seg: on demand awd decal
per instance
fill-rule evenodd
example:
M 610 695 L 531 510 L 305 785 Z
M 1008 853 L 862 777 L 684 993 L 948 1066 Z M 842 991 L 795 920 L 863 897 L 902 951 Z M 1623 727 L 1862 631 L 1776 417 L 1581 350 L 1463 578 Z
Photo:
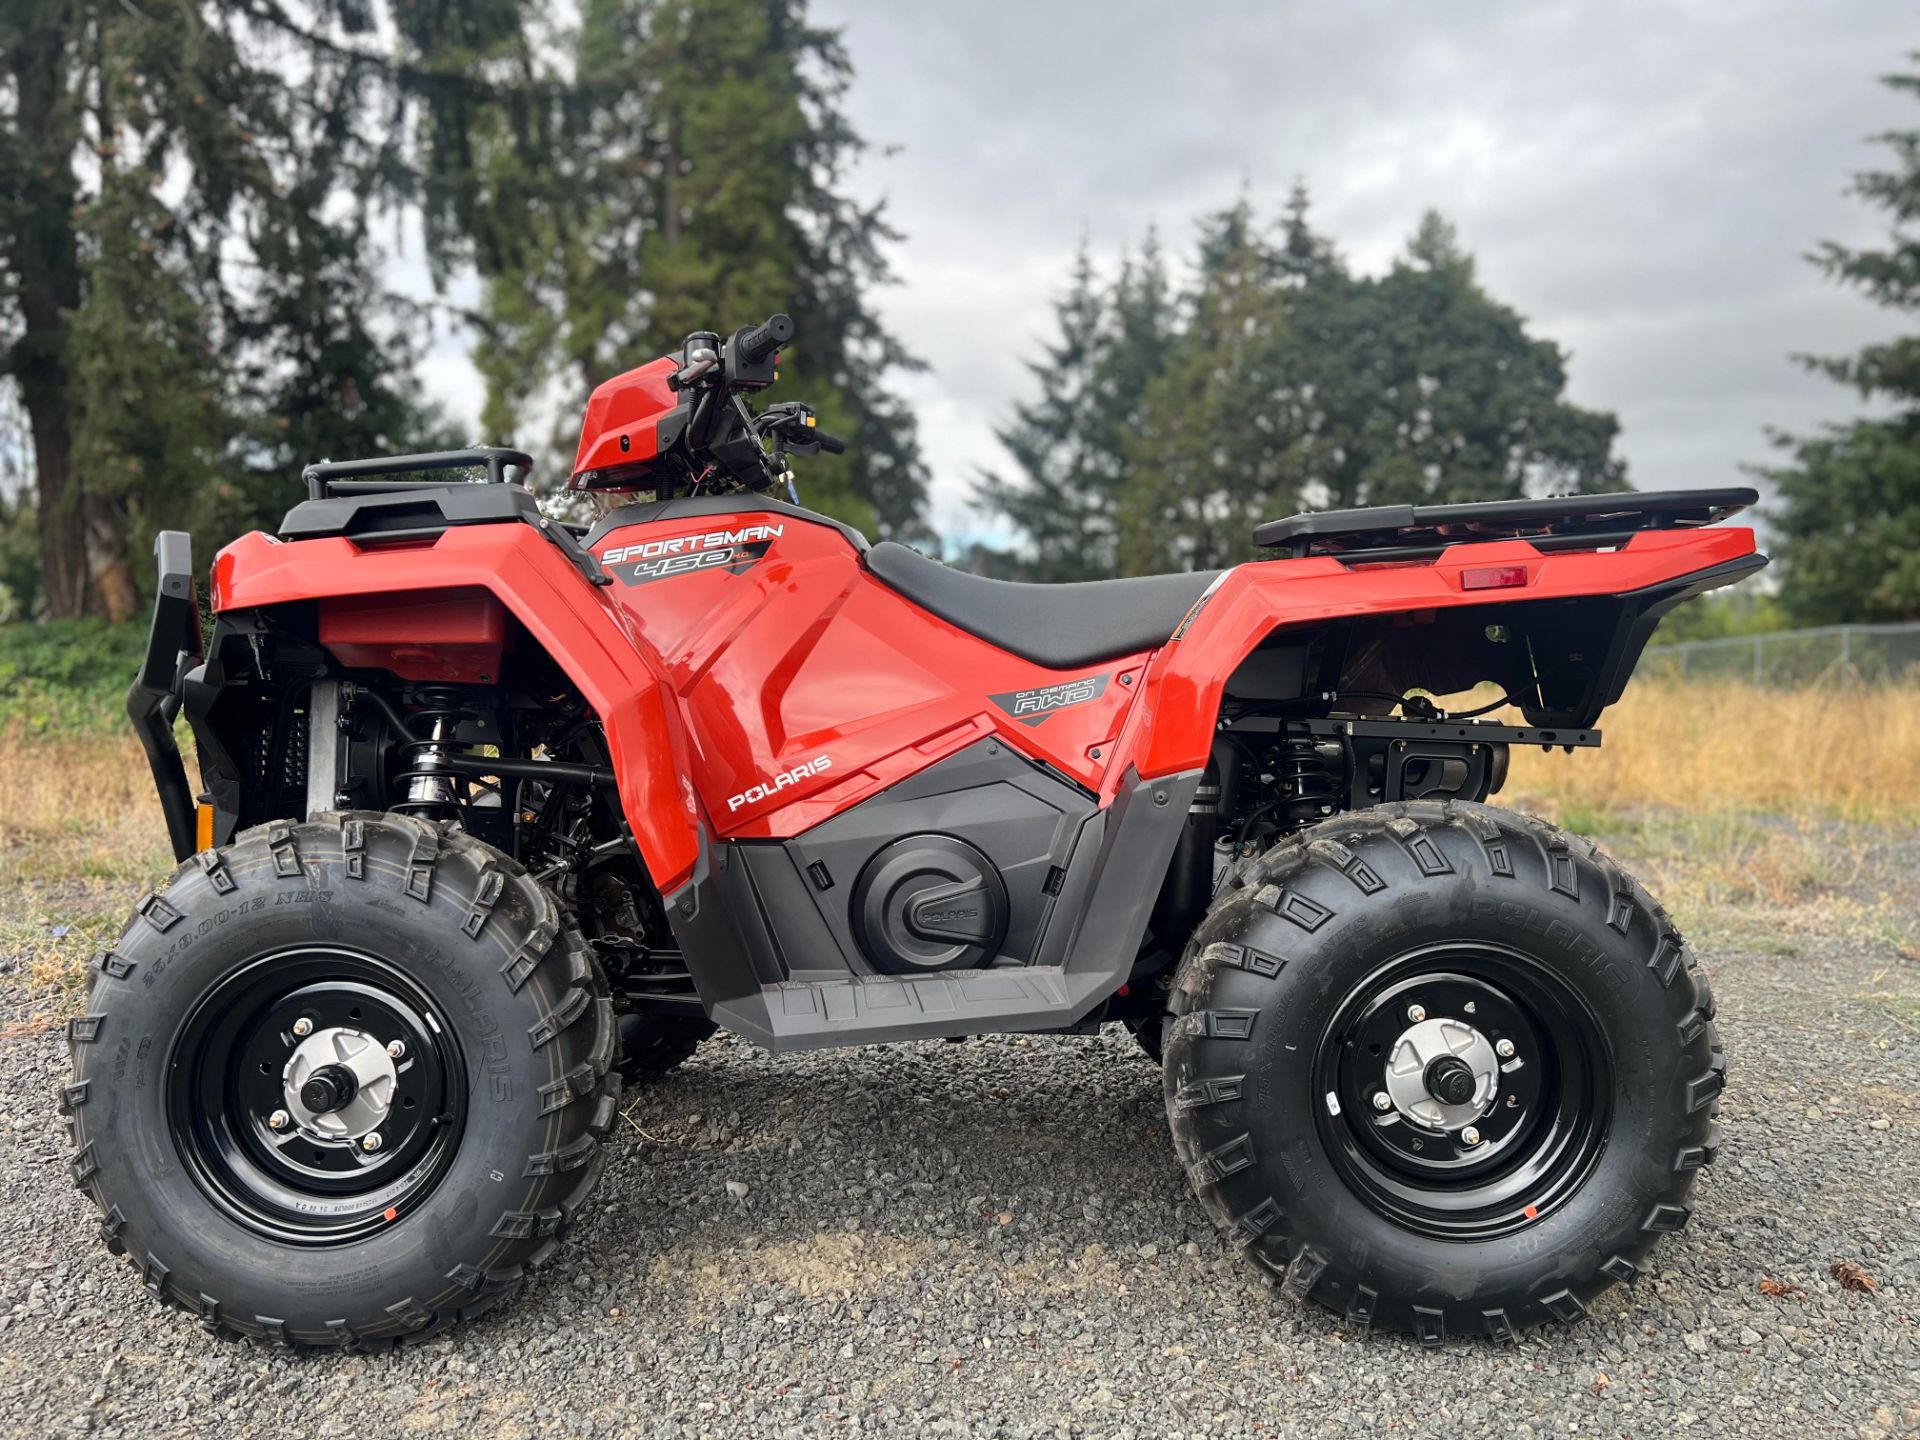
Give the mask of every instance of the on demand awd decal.
M 610 549 L 601 557 L 605 569 L 630 586 L 712 569 L 724 569 L 736 575 L 745 571 L 767 554 L 772 541 L 783 534 L 783 524 L 758 524 L 734 530 L 720 530 L 638 543 Z
M 1111 674 L 1102 674 L 1034 689 L 995 694 L 990 697 L 1000 708 L 1016 720 L 1031 726 L 1040 724 L 1055 712 L 1096 699 L 1103 694 Z

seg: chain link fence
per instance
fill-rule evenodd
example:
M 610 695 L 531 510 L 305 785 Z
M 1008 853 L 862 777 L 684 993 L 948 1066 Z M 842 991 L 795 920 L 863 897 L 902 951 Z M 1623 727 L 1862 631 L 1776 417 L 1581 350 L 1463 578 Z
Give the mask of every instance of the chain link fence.
M 1668 678 L 1745 680 L 1755 684 L 1789 687 L 1838 678 L 1873 684 L 1920 680 L 1920 623 L 1843 625 L 1651 646 L 1647 647 L 1640 673 Z

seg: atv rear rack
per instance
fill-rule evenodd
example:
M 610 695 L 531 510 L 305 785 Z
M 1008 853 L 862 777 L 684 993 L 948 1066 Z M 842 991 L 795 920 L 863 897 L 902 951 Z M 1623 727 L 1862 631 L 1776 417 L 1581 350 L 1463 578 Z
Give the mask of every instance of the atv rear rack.
M 1732 487 L 1686 491 L 1628 492 L 1444 505 L 1392 505 L 1302 514 L 1262 524 L 1254 530 L 1254 543 L 1261 548 L 1285 548 L 1291 559 L 1322 555 L 1366 563 L 1428 559 L 1455 543 L 1524 538 L 1540 550 L 1595 549 L 1621 544 L 1643 530 L 1698 528 L 1724 520 L 1758 501 L 1752 488 Z

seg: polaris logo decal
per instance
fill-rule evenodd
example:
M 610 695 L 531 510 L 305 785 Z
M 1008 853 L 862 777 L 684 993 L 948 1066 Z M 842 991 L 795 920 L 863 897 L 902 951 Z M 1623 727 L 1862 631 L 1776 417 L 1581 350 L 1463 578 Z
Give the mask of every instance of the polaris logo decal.
M 822 774 L 831 769 L 831 756 L 821 755 L 810 760 L 804 761 L 789 770 L 776 775 L 769 780 L 730 797 L 728 802 L 729 813 L 736 812 L 743 807 L 760 803 L 807 778 Z
M 639 585 L 705 570 L 722 569 L 734 574 L 742 573 L 767 555 L 773 540 L 783 535 L 784 525 L 758 525 L 648 541 L 611 549 L 602 556 L 603 566 L 628 585 Z
M 1057 711 L 1098 699 L 1103 693 L 1112 675 L 1102 674 L 1077 680 L 1034 689 L 990 695 L 995 704 L 1018 722 L 1036 727 Z

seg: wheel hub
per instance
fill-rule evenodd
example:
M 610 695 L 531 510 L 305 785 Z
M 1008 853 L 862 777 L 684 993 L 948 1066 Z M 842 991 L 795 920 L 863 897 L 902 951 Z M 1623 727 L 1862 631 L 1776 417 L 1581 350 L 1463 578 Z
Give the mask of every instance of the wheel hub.
M 1413 1122 L 1436 1130 L 1456 1130 L 1481 1117 L 1498 1089 L 1499 1061 L 1492 1042 L 1470 1023 L 1454 1017 L 1435 1017 L 1420 1021 L 1403 1031 L 1393 1045 L 1384 1068 L 1384 1086 L 1398 1112 Z
M 1451 1054 L 1432 1061 L 1427 1067 L 1423 1079 L 1427 1091 L 1436 1100 L 1445 1105 L 1461 1105 L 1469 1103 L 1474 1096 L 1478 1081 L 1470 1065 Z
M 455 1039 L 420 986 L 398 966 L 358 950 L 326 945 L 270 952 L 235 970 L 208 990 L 182 1027 L 170 1066 L 169 1123 L 182 1160 L 204 1192 L 237 1222 L 282 1244 L 330 1244 L 351 1241 L 391 1224 L 422 1201 L 447 1171 L 464 1130 L 467 1101 L 466 1070 Z
M 1530 1225 L 1571 1193 L 1600 1150 L 1609 1106 L 1608 1053 L 1595 1021 L 1550 968 L 1522 952 L 1483 942 L 1428 946 L 1387 962 L 1351 990 L 1318 1044 L 1315 1066 L 1319 1121 L 1337 1170 L 1368 1205 L 1410 1229 L 1447 1238 L 1487 1237 Z
M 391 1108 L 398 1072 L 383 1043 L 363 1030 L 334 1025 L 311 1034 L 298 1045 L 282 1073 L 286 1108 L 301 1131 L 323 1140 L 357 1140 L 383 1124 Z

